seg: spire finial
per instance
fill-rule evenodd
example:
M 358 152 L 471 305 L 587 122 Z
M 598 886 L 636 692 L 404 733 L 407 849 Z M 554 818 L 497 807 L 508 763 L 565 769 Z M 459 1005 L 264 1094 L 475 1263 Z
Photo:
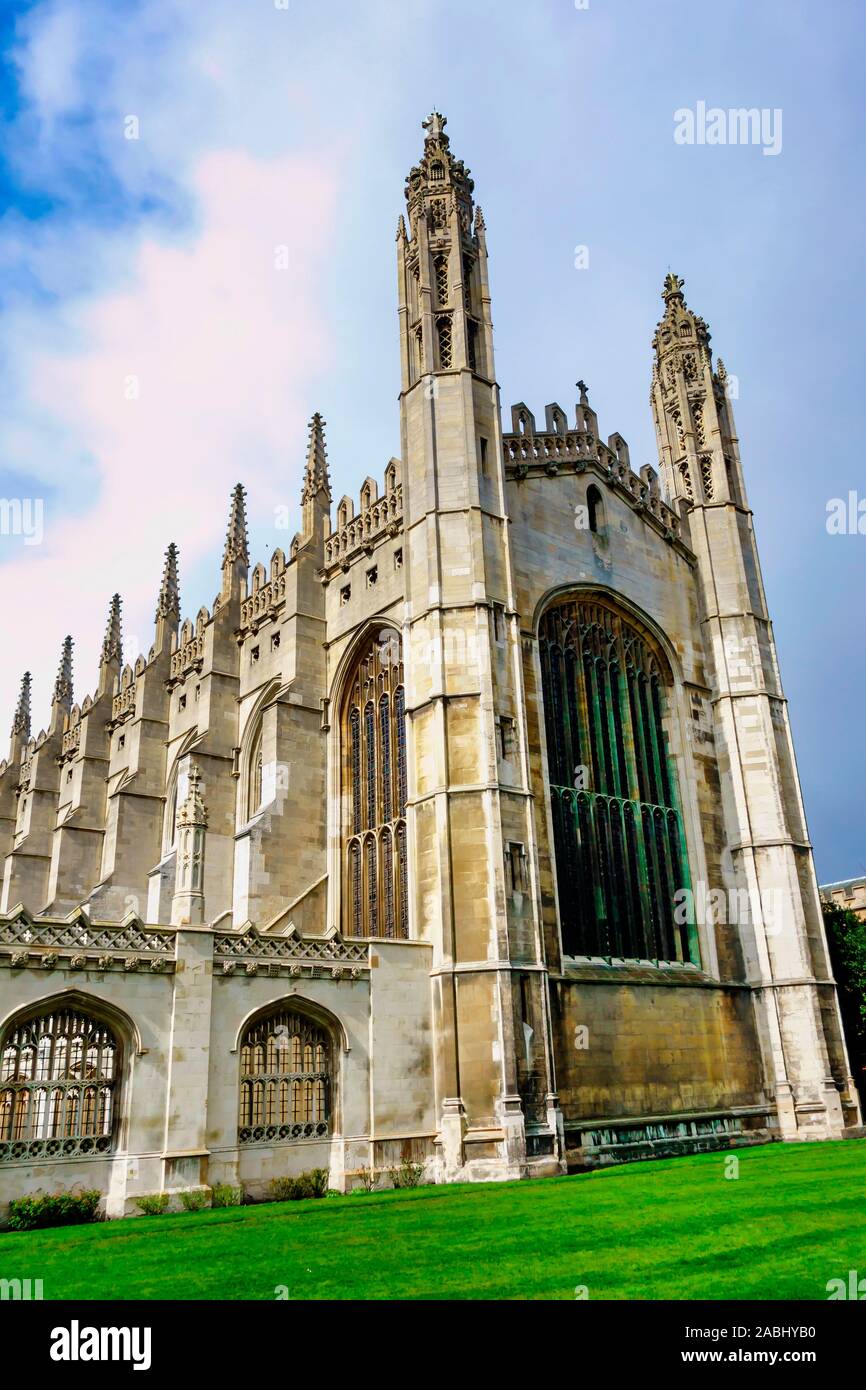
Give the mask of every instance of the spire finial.
M 576 387 L 579 392 L 579 404 L 584 405 L 588 405 L 588 388 L 586 383 L 581 379 L 576 382 Z
M 670 304 L 673 299 L 681 303 L 684 302 L 684 297 L 682 292 L 684 284 L 684 280 L 669 270 L 665 277 L 662 293 L 662 297 L 666 305 Z
M 245 490 L 242 484 L 238 483 L 233 490 L 223 561 L 223 566 L 240 560 L 245 564 L 249 563 L 248 543 L 245 504 Z
M 24 739 L 29 739 L 31 730 L 31 673 L 27 670 L 22 679 L 21 688 L 12 726 L 12 736 L 23 735 Z
M 197 763 L 191 761 L 189 766 L 188 785 L 188 792 L 178 811 L 177 818 L 178 826 L 206 826 L 208 821 L 207 813 L 201 792 L 201 772 Z
M 320 492 L 324 491 L 330 503 L 331 494 L 327 455 L 324 438 L 324 421 L 318 411 L 312 417 L 309 428 L 310 432 L 302 495 L 302 504 L 316 497 Z
M 100 663 L 104 664 L 113 661 L 122 664 L 121 614 L 121 599 L 119 594 L 115 593 L 111 600 L 105 635 L 102 646 Z
M 69 706 L 72 702 L 73 689 L 72 682 L 72 662 L 73 640 L 69 634 L 64 639 L 61 654 L 61 660 L 54 688 L 52 703 L 59 703 Z
M 426 138 L 429 140 L 441 141 L 448 138 L 444 134 L 444 128 L 447 123 L 447 118 L 439 112 L 434 110 L 422 123 L 422 128 L 426 130 L 427 134 Z
M 178 573 L 178 548 L 173 541 L 166 550 L 156 613 L 156 620 L 179 616 L 180 608 Z

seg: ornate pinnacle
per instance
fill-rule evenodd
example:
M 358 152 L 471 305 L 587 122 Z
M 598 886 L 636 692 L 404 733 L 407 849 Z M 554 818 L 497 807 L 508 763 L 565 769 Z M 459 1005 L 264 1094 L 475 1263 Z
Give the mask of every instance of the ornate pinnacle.
M 63 642 L 60 665 L 55 683 L 52 702 L 71 705 L 73 690 L 72 681 L 72 660 L 73 640 L 68 634 Z
M 674 299 L 682 304 L 683 300 L 682 290 L 684 285 L 684 280 L 673 273 L 669 271 L 665 277 L 662 295 L 664 301 L 668 306 Z
M 172 541 L 166 551 L 156 613 L 156 620 L 173 616 L 179 616 L 180 608 L 178 573 L 178 548 Z
M 100 662 L 104 664 L 115 660 L 122 665 L 121 614 L 121 599 L 119 594 L 115 593 L 112 598 L 110 606 L 105 635 L 102 646 Z
M 447 123 L 447 118 L 437 111 L 433 111 L 427 119 L 422 122 L 422 128 L 427 131 L 426 139 L 446 143 L 448 138 L 444 133 L 444 128 Z
M 327 456 L 324 438 L 324 421 L 317 411 L 313 416 L 310 425 L 310 434 L 302 495 L 302 504 L 324 491 L 330 503 L 331 495 Z
M 23 735 L 26 740 L 30 737 L 31 728 L 30 715 L 31 693 L 31 672 L 24 672 L 18 703 L 16 709 L 12 727 L 12 735 Z
M 201 774 L 199 767 L 195 762 L 191 762 L 189 773 L 189 787 L 187 795 L 178 811 L 177 822 L 179 826 L 206 826 L 208 818 L 200 790 Z
M 247 528 L 245 509 L 245 490 L 239 482 L 233 490 L 230 513 L 223 559 L 223 566 L 239 560 L 245 564 L 249 563 Z
M 476 204 L 475 211 L 475 228 L 476 232 L 482 232 L 486 230 L 486 224 L 481 207 L 482 206 Z
M 407 232 L 404 215 L 400 214 L 398 218 L 396 237 L 397 241 L 401 239 L 406 240 L 407 238 Z
M 579 403 L 582 405 L 588 405 L 588 388 L 586 383 L 582 379 L 577 381 L 576 386 L 579 392 Z

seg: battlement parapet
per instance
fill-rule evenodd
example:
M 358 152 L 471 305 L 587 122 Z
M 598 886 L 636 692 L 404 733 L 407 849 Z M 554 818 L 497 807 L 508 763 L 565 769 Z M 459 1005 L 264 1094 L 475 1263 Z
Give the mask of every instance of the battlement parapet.
M 353 502 L 348 496 L 340 500 L 337 511 L 337 530 L 325 540 L 325 566 L 341 565 L 347 568 L 354 555 L 371 546 L 386 533 L 396 534 L 402 526 L 403 512 L 403 497 L 398 460 L 392 458 L 385 473 L 385 490 L 382 498 L 378 497 L 376 483 L 368 477 L 361 491 L 359 514 L 355 515 Z
M 532 474 L 556 475 L 567 467 L 578 473 L 592 467 L 603 480 L 617 487 L 635 509 L 656 521 L 668 540 L 675 540 L 684 545 L 681 516 L 662 499 L 655 469 L 647 464 L 638 475 L 631 469 L 627 442 L 619 433 L 612 434 L 606 444 L 597 437 L 594 413 L 585 404 L 578 407 L 579 422 L 589 428 L 568 429 L 564 413 L 556 404 L 546 407 L 547 429 L 537 434 L 533 414 L 522 402 L 512 408 L 514 431 L 503 435 L 503 459 L 507 477 L 519 482 Z
M 255 632 L 263 623 L 272 619 L 285 602 L 287 591 L 286 560 L 282 549 L 277 549 L 271 558 L 269 579 L 264 565 L 258 564 L 251 574 L 251 593 L 242 601 L 240 626 L 241 632 Z
M 204 606 L 198 613 L 195 625 L 188 619 L 184 621 L 179 632 L 177 649 L 172 653 L 170 663 L 170 683 L 173 684 L 183 680 L 192 671 L 200 672 L 203 668 L 205 648 L 205 630 L 212 617 Z

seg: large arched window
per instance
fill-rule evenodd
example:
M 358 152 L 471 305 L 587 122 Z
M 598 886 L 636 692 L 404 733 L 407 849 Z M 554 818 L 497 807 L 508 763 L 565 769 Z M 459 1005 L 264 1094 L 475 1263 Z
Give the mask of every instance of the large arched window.
M 405 818 L 407 787 L 404 686 L 400 639 L 395 631 L 386 628 L 364 647 L 348 681 L 341 725 L 343 745 L 345 892 L 344 924 L 347 936 L 396 938 L 408 938 L 408 919 Z
M 688 925 L 675 922 L 675 894 L 690 885 L 674 765 L 669 755 L 663 720 L 672 676 L 664 656 L 647 631 L 641 631 L 605 601 L 568 598 L 547 610 L 540 625 L 540 648 L 550 789 L 563 946 L 565 954 L 698 962 L 697 947 Z
M 246 1031 L 242 1039 L 239 1120 L 239 1139 L 240 1143 L 265 1142 L 326 1137 L 330 1131 L 333 1065 L 331 1042 L 326 1030 L 293 1010 L 281 1008 L 254 1022 Z
M 74 1008 L 56 1008 L 13 1025 L 0 1045 L 0 1160 L 43 1157 L 60 1158 L 111 1152 L 115 1131 L 116 1088 L 119 1069 L 119 1044 L 114 1032 L 103 1023 Z

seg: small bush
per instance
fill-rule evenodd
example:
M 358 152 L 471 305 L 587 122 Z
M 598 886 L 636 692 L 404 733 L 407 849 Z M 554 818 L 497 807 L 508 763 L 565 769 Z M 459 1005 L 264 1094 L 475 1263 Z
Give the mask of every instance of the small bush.
M 311 1169 L 294 1177 L 284 1176 L 273 1179 L 269 1185 L 270 1200 L 282 1202 L 324 1197 L 328 1189 L 328 1169 Z
M 321 1198 L 325 1197 L 328 1191 L 329 1173 L 328 1169 L 320 1168 L 316 1168 L 311 1170 L 302 1176 L 307 1178 L 312 1191 L 311 1195 L 317 1198 Z
M 13 1230 L 27 1230 L 48 1227 L 88 1223 L 97 1219 L 97 1208 L 102 1194 L 96 1190 L 88 1190 L 80 1193 L 63 1193 L 52 1195 L 14 1199 L 9 1203 L 7 1217 L 9 1227 Z
M 180 1195 L 181 1204 L 186 1212 L 197 1212 L 202 1210 L 207 1206 L 208 1200 L 208 1193 L 202 1189 L 192 1189 L 194 1190 L 182 1191 Z
M 359 1185 L 352 1189 L 353 1193 L 358 1193 L 365 1195 L 374 1191 L 376 1186 L 377 1180 L 375 1172 L 372 1168 L 362 1168 L 357 1171 L 356 1175 L 359 1180 Z
M 423 1166 L 414 1163 L 404 1159 L 399 1168 L 394 1168 L 389 1171 L 394 1189 L 409 1188 L 414 1188 L 420 1185 L 423 1177 Z
M 168 1193 L 160 1193 L 142 1196 L 136 1199 L 136 1204 L 144 1215 L 156 1215 L 165 1213 L 168 1207 L 169 1197 Z
M 211 1204 L 213 1208 L 222 1208 L 242 1205 L 242 1189 L 228 1184 L 215 1184 L 212 1189 Z

